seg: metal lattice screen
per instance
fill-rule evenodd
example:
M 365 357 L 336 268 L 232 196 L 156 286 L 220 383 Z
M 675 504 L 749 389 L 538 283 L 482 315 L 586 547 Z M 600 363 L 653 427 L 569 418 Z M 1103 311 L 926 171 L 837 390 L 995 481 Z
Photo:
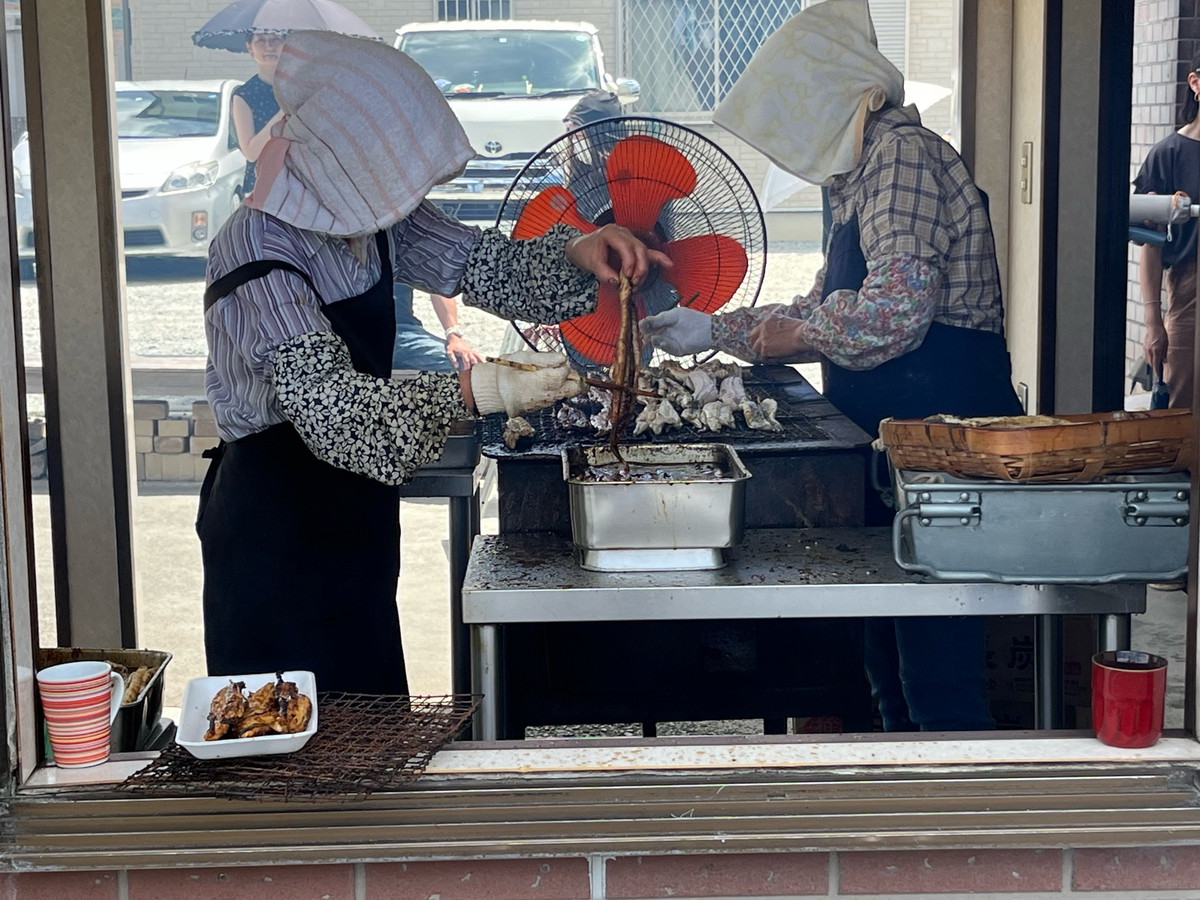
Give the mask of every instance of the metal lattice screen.
M 622 71 L 640 82 L 641 96 L 638 107 L 639 114 L 709 113 L 719 103 L 764 40 L 792 15 L 813 4 L 814 0 L 621 0 L 624 26 Z M 905 9 L 908 0 L 875 0 L 870 4 L 881 50 L 903 70 Z
M 437 21 L 444 21 L 483 20 L 511 18 L 511 5 L 509 0 L 437 0 Z

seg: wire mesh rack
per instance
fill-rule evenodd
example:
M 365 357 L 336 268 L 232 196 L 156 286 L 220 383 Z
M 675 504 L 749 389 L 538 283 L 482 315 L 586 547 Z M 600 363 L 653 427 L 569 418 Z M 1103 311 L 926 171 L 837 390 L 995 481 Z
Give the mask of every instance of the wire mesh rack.
M 829 441 L 831 436 L 820 422 L 806 414 L 801 403 L 790 400 L 785 386 L 765 381 L 746 379 L 746 391 L 754 398 L 773 397 L 779 405 L 775 416 L 783 431 L 752 430 L 743 424 L 739 415 L 735 415 L 736 428 L 713 432 L 685 422 L 681 427 L 655 435 L 649 431 L 634 438 L 631 422 L 623 442 L 672 444 L 721 442 L 738 449 L 747 448 L 756 449 L 792 448 L 805 443 Z M 592 428 L 571 427 L 559 421 L 558 412 L 563 404 L 562 400 L 554 406 L 523 414 L 534 430 L 532 445 L 513 451 L 502 442 L 506 415 L 498 414 L 483 417 L 481 433 L 484 454 L 498 458 L 549 455 L 557 456 L 565 446 L 607 442 L 607 436 Z
M 416 780 L 425 770 L 434 753 L 462 732 L 480 701 L 476 695 L 414 696 L 329 693 L 319 695 L 320 725 L 318 733 L 300 750 L 284 756 L 265 756 L 210 760 L 198 760 L 177 744 L 170 747 L 155 761 L 127 779 L 117 789 L 128 793 L 157 796 L 203 795 L 256 800 L 281 800 L 362 799 L 374 792 L 397 789 Z

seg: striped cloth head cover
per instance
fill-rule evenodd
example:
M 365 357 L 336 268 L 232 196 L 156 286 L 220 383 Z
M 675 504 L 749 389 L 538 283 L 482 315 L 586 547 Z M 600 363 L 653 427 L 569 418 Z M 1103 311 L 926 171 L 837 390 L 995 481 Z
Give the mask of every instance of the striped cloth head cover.
M 428 74 L 409 56 L 380 42 L 320 31 L 299 31 L 289 34 L 280 56 L 273 84 L 284 118 L 259 157 L 257 185 L 246 203 L 295 226 L 336 236 L 358 236 L 373 233 L 395 224 L 416 208 L 433 186 L 459 176 L 474 153 L 459 122 Z
M 747 142 L 782 169 L 813 184 L 827 183 L 833 176 L 849 172 L 858 164 L 867 115 L 887 103 L 902 104 L 904 96 L 903 75 L 879 52 L 867 0 L 826 0 L 808 7 L 787 20 L 759 48 L 714 113 L 712 121 Z

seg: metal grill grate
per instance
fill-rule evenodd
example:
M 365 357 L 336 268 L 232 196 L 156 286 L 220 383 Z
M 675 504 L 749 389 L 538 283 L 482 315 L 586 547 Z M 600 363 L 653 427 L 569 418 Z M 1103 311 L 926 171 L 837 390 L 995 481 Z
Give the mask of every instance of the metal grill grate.
M 478 704 L 478 697 L 467 695 L 439 696 L 395 696 L 331 693 L 318 696 L 319 731 L 302 750 L 283 756 L 265 756 L 218 760 L 198 760 L 176 744 L 164 751 L 158 759 L 123 782 L 119 790 L 154 796 L 206 795 L 246 799 L 314 800 L 330 798 L 359 800 L 374 792 L 395 789 L 418 779 L 435 752 L 462 732 Z
M 776 417 L 784 430 L 780 432 L 752 430 L 745 426 L 740 413 L 735 413 L 736 429 L 713 432 L 699 429 L 685 422 L 684 426 L 657 436 L 647 432 L 634 438 L 631 423 L 624 442 L 668 444 L 703 443 L 721 442 L 736 448 L 772 449 L 780 447 L 793 450 L 802 444 L 829 441 L 832 437 L 818 422 L 810 418 L 801 408 L 802 404 L 792 402 L 785 392 L 785 386 L 753 379 L 745 376 L 746 393 L 757 400 L 769 395 L 779 403 Z M 560 403 L 552 407 L 525 414 L 524 418 L 533 426 L 535 433 L 532 446 L 518 451 L 511 451 L 503 442 L 503 428 L 507 418 L 502 414 L 484 416 L 482 431 L 483 453 L 496 458 L 547 455 L 558 456 L 564 446 L 607 442 L 607 436 L 590 429 L 571 428 L 560 423 L 556 417 Z

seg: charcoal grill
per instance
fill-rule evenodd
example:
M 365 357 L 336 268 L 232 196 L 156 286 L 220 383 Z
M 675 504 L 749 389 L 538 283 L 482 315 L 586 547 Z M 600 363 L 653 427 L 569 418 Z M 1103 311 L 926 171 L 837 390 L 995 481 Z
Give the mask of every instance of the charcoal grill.
M 778 432 L 754 430 L 746 427 L 740 415 L 735 415 L 736 429 L 714 432 L 698 428 L 685 421 L 683 426 L 658 435 L 648 432 L 634 437 L 632 421 L 624 434 L 623 443 L 688 444 L 720 442 L 740 450 L 745 449 L 762 451 L 793 450 L 801 445 L 814 446 L 835 440 L 821 420 L 829 418 L 826 410 L 813 408 L 812 400 L 820 396 L 804 381 L 780 382 L 755 373 L 751 368 L 743 377 L 748 396 L 758 399 L 771 396 L 780 405 L 775 417 L 784 430 Z M 503 441 L 504 414 L 485 417 L 482 430 L 483 453 L 494 458 L 559 457 L 564 447 L 607 442 L 608 436 L 593 429 L 574 428 L 563 425 L 556 417 L 560 404 L 524 415 L 534 429 L 533 445 L 519 450 L 511 450 Z

